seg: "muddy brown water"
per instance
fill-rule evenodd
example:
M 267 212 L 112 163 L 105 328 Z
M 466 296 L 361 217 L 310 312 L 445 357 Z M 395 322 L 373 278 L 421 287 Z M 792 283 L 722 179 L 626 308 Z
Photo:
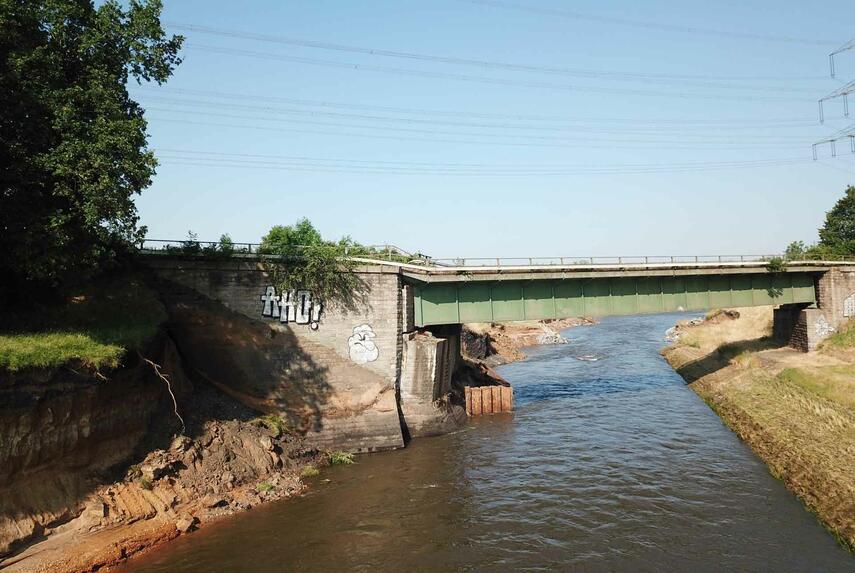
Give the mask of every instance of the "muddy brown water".
M 391 572 L 538 571 L 823 571 L 855 571 L 855 558 L 840 546 L 766 468 L 658 356 L 665 330 L 683 315 L 607 318 L 599 325 L 566 330 L 571 344 L 532 349 L 527 360 L 500 368 L 516 388 L 517 412 L 477 419 L 455 434 L 413 441 L 405 450 L 359 457 L 357 465 L 333 467 L 321 473 L 305 496 L 264 506 L 207 527 L 123 566 L 123 573 L 339 571 Z

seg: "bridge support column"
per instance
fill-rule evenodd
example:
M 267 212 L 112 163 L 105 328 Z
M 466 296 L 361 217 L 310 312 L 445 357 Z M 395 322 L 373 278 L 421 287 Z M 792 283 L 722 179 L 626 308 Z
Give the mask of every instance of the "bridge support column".
M 789 345 L 804 351 L 812 351 L 825 339 L 851 318 L 855 317 L 855 271 L 851 271 L 834 268 L 818 276 L 815 280 L 817 307 L 805 309 L 804 305 L 786 304 L 775 309 L 773 330 L 776 338 L 787 341 Z
M 402 422 L 411 437 L 416 437 L 443 434 L 459 428 L 466 420 L 465 408 L 456 398 L 452 384 L 452 379 L 460 357 L 460 325 L 439 328 L 437 332 L 411 332 L 403 335 L 403 344 L 400 383 L 400 405 Z

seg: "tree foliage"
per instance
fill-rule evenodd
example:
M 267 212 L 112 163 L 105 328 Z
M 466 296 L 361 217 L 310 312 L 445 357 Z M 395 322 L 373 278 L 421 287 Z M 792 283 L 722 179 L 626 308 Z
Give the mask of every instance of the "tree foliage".
M 346 256 L 347 251 L 358 244 L 347 237 L 337 242 L 324 240 L 319 232 L 308 219 L 302 218 L 293 225 L 275 225 L 262 239 L 259 252 L 267 256 L 264 260 L 264 267 L 277 289 L 283 291 L 303 289 L 312 291 L 313 295 L 328 305 L 338 305 L 352 310 L 360 303 L 367 286 L 353 271 L 358 264 Z
M 848 186 L 844 195 L 826 215 L 826 219 L 823 227 L 819 229 L 819 246 L 823 247 L 836 254 L 855 254 L 855 187 Z
M 844 195 L 826 215 L 825 222 L 819 230 L 819 241 L 812 245 L 807 245 L 802 241 L 791 242 L 786 249 L 785 256 L 786 260 L 796 260 L 802 258 L 816 259 L 855 255 L 855 187 L 848 185 Z
M 5 240 L 0 253 L 0 275 L 4 276 L 5 295 L 61 286 L 72 277 L 81 277 L 105 265 L 126 245 L 144 236 L 132 198 L 150 184 L 157 162 L 148 148 L 144 110 L 128 95 L 127 81 L 163 83 L 181 61 L 178 55 L 182 37 L 166 37 L 160 23 L 161 0 L 129 0 L 126 10 L 118 0 L 106 0 L 96 8 L 92 0 L 0 0 L 0 167 L 0 231 Z

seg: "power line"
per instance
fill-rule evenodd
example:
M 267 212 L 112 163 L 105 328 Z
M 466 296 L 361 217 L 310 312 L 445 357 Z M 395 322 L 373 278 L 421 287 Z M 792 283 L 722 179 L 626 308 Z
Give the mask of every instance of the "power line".
M 145 92 L 163 92 L 184 95 L 201 96 L 231 100 L 282 103 L 312 107 L 377 111 L 407 115 L 429 115 L 486 119 L 505 119 L 525 121 L 539 121 L 575 123 L 606 123 L 644 125 L 691 125 L 706 128 L 710 126 L 739 126 L 753 124 L 760 126 L 788 122 L 814 125 L 812 121 L 801 118 L 776 118 L 761 120 L 755 118 L 693 119 L 656 118 L 652 119 L 626 118 L 610 118 L 596 117 L 590 118 L 537 114 L 499 113 L 488 113 L 471 110 L 460 110 L 434 109 L 363 104 L 264 95 L 206 90 L 173 88 L 165 86 L 144 86 L 132 86 L 134 90 L 141 90 Z
M 739 101 L 794 101 L 803 102 L 808 100 L 796 98 L 744 95 L 725 95 L 678 92 L 666 92 L 632 89 L 605 88 L 508 79 L 457 73 L 439 72 L 396 67 L 351 63 L 262 52 L 193 44 L 186 44 L 185 49 L 199 49 L 213 53 L 280 61 L 358 71 L 365 71 L 388 74 L 437 79 L 446 79 L 483 84 L 558 90 L 598 94 L 643 96 L 666 97 L 684 99 L 711 99 L 718 100 L 725 99 Z
M 601 168 L 605 166 L 599 166 L 545 163 L 502 165 L 484 163 L 438 162 L 353 159 L 345 158 L 331 158 L 311 156 L 296 156 L 226 152 L 202 150 L 167 148 L 157 148 L 153 151 L 171 154 L 188 155 L 192 157 L 209 158 L 213 161 L 224 159 L 252 162 L 260 160 L 266 163 L 273 161 L 283 163 L 324 165 L 328 163 L 339 164 L 355 164 L 361 166 L 375 166 L 393 168 L 465 169 L 477 169 L 488 168 L 496 172 L 541 169 L 545 170 Z M 800 157 L 716 162 L 685 162 L 670 165 L 681 167 L 728 165 L 750 165 L 793 160 L 804 160 Z M 617 164 L 622 167 L 643 168 L 662 166 L 662 164 Z M 615 167 L 607 165 L 608 168 Z
M 612 149 L 623 144 L 644 144 L 660 148 L 664 145 L 672 144 L 677 149 L 748 149 L 782 147 L 788 147 L 786 143 L 775 144 L 764 140 L 756 142 L 764 145 L 745 145 L 746 141 L 734 141 L 743 147 L 734 147 L 731 140 L 712 140 L 708 143 L 703 141 L 626 139 L 617 140 L 613 138 L 604 139 L 490 134 L 486 133 L 455 132 L 347 124 L 316 122 L 301 120 L 280 120 L 297 123 L 337 128 L 333 131 L 250 125 L 205 122 L 171 118 L 156 118 L 160 121 L 221 127 L 295 133 L 409 141 L 525 147 L 550 147 L 593 148 L 595 143 L 608 143 L 607 149 Z M 425 137 L 406 137 L 348 131 L 341 131 L 341 127 L 350 128 L 458 137 L 463 139 L 456 139 Z M 236 119 L 263 120 L 259 118 L 229 114 L 216 114 L 179 110 L 180 114 L 207 115 Z M 471 136 L 488 139 L 464 139 Z M 583 145 L 567 145 L 575 141 Z M 262 119 L 266 122 L 278 120 Z M 804 141 L 800 136 L 797 141 Z
M 494 167 L 488 170 L 436 167 L 419 167 L 415 168 L 391 166 L 378 166 L 343 164 L 329 162 L 322 164 L 312 162 L 279 160 L 275 161 L 242 159 L 232 159 L 219 155 L 209 159 L 193 157 L 167 155 L 162 158 L 173 164 L 206 167 L 221 167 L 294 171 L 407 175 L 495 176 L 578 175 L 669 173 L 771 167 L 804 163 L 810 161 L 803 158 L 788 158 L 746 161 L 722 162 L 704 162 L 660 164 L 569 165 L 562 168 L 544 169 L 498 169 Z
M 271 119 L 278 121 L 300 121 L 279 117 L 292 115 L 376 122 L 401 123 L 411 125 L 432 125 L 451 126 L 457 128 L 475 128 L 520 131 L 536 131 L 609 134 L 614 135 L 637 134 L 658 135 L 664 133 L 671 135 L 685 133 L 674 128 L 628 129 L 593 127 L 573 124 L 569 125 L 554 125 L 507 123 L 478 123 L 444 120 L 359 114 L 250 105 L 200 100 L 188 100 L 158 96 L 149 96 L 153 100 L 193 108 L 186 113 L 208 113 L 212 115 L 219 115 L 209 112 L 198 111 L 199 107 L 210 107 L 246 111 L 264 115 L 258 120 Z M 708 139 L 723 136 L 721 134 L 700 133 L 694 128 L 687 136 L 692 137 L 700 137 Z M 789 124 L 783 123 L 778 125 L 766 125 L 766 129 L 773 127 L 805 127 L 803 124 Z M 152 107 L 147 105 L 148 110 L 182 112 L 182 109 Z M 762 138 L 776 140 L 788 137 L 784 135 L 769 135 Z M 758 129 L 754 126 L 726 127 L 726 129 Z M 705 130 L 724 129 L 718 126 L 705 127 Z M 227 116 L 230 117 L 255 118 L 251 116 Z M 801 140 L 803 136 L 790 136 Z
M 722 76 L 706 75 L 647 73 L 571 68 L 526 64 L 438 55 L 349 45 L 263 34 L 191 24 L 166 23 L 176 29 L 211 35 L 284 45 L 374 56 L 475 67 L 485 69 L 565 75 L 573 77 L 630 81 L 661 81 L 670 82 L 703 81 L 729 81 L 733 82 L 766 80 L 771 81 L 818 80 L 823 76 L 795 77 Z
M 535 7 L 496 0 L 458 0 L 465 3 L 488 6 L 555 17 L 559 17 L 634 27 L 695 35 L 706 35 L 738 39 L 770 42 L 802 44 L 820 46 L 830 46 L 834 44 L 829 41 L 785 36 L 774 36 L 699 27 L 671 25 L 654 22 L 633 20 L 629 19 L 587 14 L 574 11 Z

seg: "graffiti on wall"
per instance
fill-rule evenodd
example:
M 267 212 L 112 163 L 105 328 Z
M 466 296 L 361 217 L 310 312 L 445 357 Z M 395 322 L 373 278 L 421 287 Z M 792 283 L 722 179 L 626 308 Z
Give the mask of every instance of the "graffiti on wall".
M 260 298 L 263 304 L 261 316 L 280 320 L 278 321 L 285 323 L 308 324 L 313 331 L 318 329 L 323 303 L 319 300 L 314 300 L 310 291 L 306 290 L 287 291 L 277 295 L 275 287 L 271 285 L 266 288 L 265 292 Z
M 815 324 L 815 331 L 817 336 L 821 339 L 826 337 L 833 333 L 835 329 L 828 323 L 824 316 L 819 316 Z
M 844 317 L 851 317 L 855 316 L 855 293 L 850 295 L 844 300 L 843 305 L 843 313 Z
M 379 355 L 379 349 L 374 341 L 376 334 L 370 325 L 366 324 L 362 324 L 353 328 L 353 334 L 348 338 L 349 352 L 350 359 L 357 364 L 367 364 L 365 363 L 376 361 Z

